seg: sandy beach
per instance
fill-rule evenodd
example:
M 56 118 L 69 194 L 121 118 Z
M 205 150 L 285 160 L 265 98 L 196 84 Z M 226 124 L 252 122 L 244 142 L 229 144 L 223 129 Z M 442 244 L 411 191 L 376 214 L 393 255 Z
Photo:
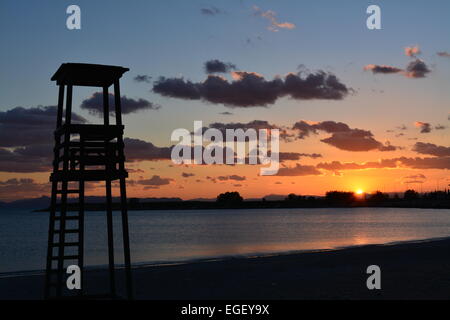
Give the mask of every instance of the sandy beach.
M 133 273 L 136 299 L 166 300 L 179 299 L 342 299 L 450 299 L 450 239 L 390 245 L 374 245 L 322 252 L 313 252 L 253 258 L 240 258 L 215 261 L 196 262 L 174 265 L 139 267 L 134 268 Z M 25 275 L 0 278 L 0 299 L 42 299 L 43 283 L 43 275 Z M 91 294 L 102 293 L 107 287 L 106 270 L 92 270 L 87 273 L 86 289 Z M 380 266 L 382 274 L 382 289 L 370 291 L 366 287 L 366 267 L 373 264 Z M 118 279 L 123 276 L 119 270 Z M 123 289 L 120 282 L 119 289 Z

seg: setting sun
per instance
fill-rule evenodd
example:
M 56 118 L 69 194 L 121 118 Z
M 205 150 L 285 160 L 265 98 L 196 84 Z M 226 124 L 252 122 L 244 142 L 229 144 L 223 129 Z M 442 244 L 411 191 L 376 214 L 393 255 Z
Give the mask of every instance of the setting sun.
M 356 192 L 357 195 L 361 195 L 365 192 L 361 189 L 357 189 Z

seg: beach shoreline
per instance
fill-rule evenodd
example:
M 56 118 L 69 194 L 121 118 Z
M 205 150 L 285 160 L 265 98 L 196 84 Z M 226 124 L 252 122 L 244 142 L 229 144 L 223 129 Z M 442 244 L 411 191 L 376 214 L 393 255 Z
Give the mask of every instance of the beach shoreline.
M 182 262 L 163 265 L 138 265 L 133 268 L 136 299 L 163 300 L 222 300 L 259 299 L 263 300 L 308 299 L 450 299 L 450 238 L 411 241 L 381 245 L 368 245 L 329 250 L 295 253 L 285 253 L 256 257 L 241 257 Z M 28 299 L 37 300 L 42 299 L 44 277 L 42 273 L 31 275 L 25 274 L 0 278 L 0 300 Z M 91 294 L 98 294 L 107 291 L 107 270 L 93 268 L 86 272 L 86 291 Z M 366 283 L 368 276 L 366 270 L 369 265 L 378 265 L 381 269 L 382 290 L 367 290 Z M 123 270 L 118 268 L 119 292 L 123 290 Z

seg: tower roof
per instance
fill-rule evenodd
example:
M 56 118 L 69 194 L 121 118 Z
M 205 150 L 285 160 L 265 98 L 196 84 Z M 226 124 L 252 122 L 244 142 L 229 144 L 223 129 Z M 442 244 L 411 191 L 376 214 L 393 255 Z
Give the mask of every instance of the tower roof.
M 58 85 L 91 86 L 98 87 L 111 86 L 116 80 L 120 79 L 123 74 L 130 69 L 119 66 L 114 66 L 94 64 L 74 63 L 63 63 L 52 77 L 51 80 L 56 81 Z

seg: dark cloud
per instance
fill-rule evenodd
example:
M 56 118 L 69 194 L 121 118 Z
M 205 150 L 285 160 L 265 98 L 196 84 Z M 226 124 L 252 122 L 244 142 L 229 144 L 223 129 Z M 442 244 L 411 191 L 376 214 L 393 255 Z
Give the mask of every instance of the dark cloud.
M 406 70 L 406 76 L 410 78 L 422 78 L 426 77 L 427 74 L 431 72 L 431 71 L 425 63 L 425 62 L 419 59 L 410 62 L 407 67 Z
M 230 176 L 219 176 L 216 178 L 212 178 L 215 179 L 216 179 L 220 181 L 226 181 L 230 180 L 239 181 L 245 181 L 246 179 L 246 177 L 244 176 L 232 175 L 228 175 Z
M 439 124 L 435 126 L 435 129 L 438 130 L 443 130 L 447 128 L 447 126 L 441 125 Z
M 419 128 L 421 133 L 430 133 L 432 129 L 432 127 L 430 123 L 418 121 L 416 123 L 415 121 L 415 126 Z
M 147 75 L 138 75 L 134 77 L 134 81 L 138 82 L 142 82 L 149 83 L 151 82 L 152 77 Z
M 417 46 L 412 47 L 405 47 L 405 53 L 408 57 L 415 58 L 407 65 L 405 69 L 403 69 L 391 66 L 383 65 L 370 64 L 365 66 L 364 70 L 372 71 L 373 74 L 400 74 L 406 77 L 411 78 L 425 78 L 427 74 L 431 72 L 431 71 L 424 61 L 417 58 L 417 56 L 421 54 L 420 48 Z
M 294 161 L 299 160 L 303 157 L 306 157 L 314 159 L 320 158 L 323 156 L 320 154 L 314 153 L 310 154 L 306 153 L 288 152 L 280 152 L 279 155 L 279 162 L 290 161 Z
M 56 106 L 41 106 L 37 107 L 29 108 L 18 107 L 5 111 L 0 112 L 0 171 L 7 172 L 44 172 L 50 170 L 53 156 L 53 132 L 56 126 L 57 110 Z M 87 123 L 86 119 L 72 112 L 72 121 L 75 123 Z
M 55 130 L 57 117 L 57 110 L 56 106 L 41 106 L 37 107 L 29 108 L 18 107 L 5 111 L 0 111 L 0 147 L 11 147 L 26 146 L 38 144 L 45 144 L 53 142 L 53 131 Z M 72 123 L 86 123 L 87 120 L 75 113 L 72 113 Z
M 48 172 L 51 168 L 53 153 L 53 146 L 49 144 L 44 145 L 36 145 L 21 147 L 13 149 L 0 148 L 0 172 L 18 172 L 22 173 L 41 172 Z
M 450 157 L 431 157 L 423 158 L 415 157 L 417 158 L 398 157 L 400 158 L 387 159 L 383 159 L 379 161 L 360 163 L 351 162 L 347 163 L 336 161 L 325 163 L 319 163 L 316 167 L 319 169 L 323 169 L 331 171 L 350 170 L 375 169 L 390 168 L 404 167 L 414 169 L 450 169 Z
M 229 112 L 222 112 L 218 114 L 225 115 L 233 115 L 233 113 Z
M 325 121 L 312 124 L 302 120 L 296 123 L 295 123 L 292 129 L 298 132 L 298 138 L 303 139 L 311 134 L 318 134 L 318 131 L 322 131 L 333 135 L 320 141 L 331 145 L 339 149 L 349 151 L 368 151 L 372 150 L 385 151 L 393 151 L 399 148 L 388 144 L 383 144 L 375 139 L 370 131 L 350 128 L 347 124 L 341 122 L 329 121 Z
M 422 174 L 417 174 L 415 175 L 411 175 L 403 177 L 403 179 L 411 179 L 420 180 L 418 179 L 425 180 L 426 178 L 426 176 Z
M 390 66 L 382 65 L 378 65 L 370 64 L 366 66 L 365 65 L 364 70 L 372 71 L 372 73 L 377 74 L 392 74 L 399 73 L 403 71 L 402 69 Z
M 166 185 L 170 184 L 174 180 L 170 178 L 162 178 L 158 175 L 153 175 L 153 177 L 149 179 L 140 180 L 136 181 L 136 183 L 141 185 L 148 186 L 159 186 Z
M 189 100 L 202 100 L 216 104 L 222 104 L 228 107 L 263 107 L 274 104 L 278 99 L 286 96 L 298 100 L 311 100 L 315 99 L 336 100 L 341 100 L 352 90 L 340 82 L 335 75 L 321 71 L 315 73 L 311 73 L 304 76 L 301 72 L 294 74 L 292 73 L 283 78 L 276 78 L 272 80 L 267 80 L 262 76 L 258 74 L 249 72 L 232 72 L 234 80 L 230 82 L 219 76 L 209 75 L 205 81 L 196 83 L 180 78 L 166 78 L 162 77 L 154 83 L 153 91 L 163 96 Z
M 122 96 L 121 98 L 122 114 L 128 114 L 133 113 L 142 110 L 157 110 L 162 107 L 149 101 L 145 99 L 137 99 L 127 98 L 126 96 Z M 100 92 L 95 92 L 90 98 L 83 100 L 80 106 L 83 109 L 88 110 L 91 114 L 98 115 L 103 115 L 103 94 Z M 115 105 L 114 96 L 112 93 L 109 93 L 109 105 L 110 113 L 114 114 Z
M 295 167 L 284 167 L 280 168 L 277 174 L 277 176 L 301 176 L 316 175 L 320 175 L 322 174 L 315 166 L 296 164 L 296 165 Z
M 210 16 L 214 16 L 219 14 L 224 13 L 222 10 L 213 6 L 209 7 L 201 8 L 200 10 L 201 14 Z
M 450 155 L 450 147 L 440 146 L 431 143 L 427 143 L 417 142 L 414 146 L 412 150 L 420 154 L 431 155 L 439 157 L 449 157 Z
M 183 172 L 181 175 L 182 177 L 187 178 L 195 176 L 195 174 L 191 173 L 187 173 Z
M 441 51 L 443 52 L 438 52 L 437 55 L 441 57 L 445 57 L 450 58 L 450 53 L 445 51 Z
M 235 65 L 231 63 L 226 63 L 216 59 L 205 62 L 204 69 L 205 67 L 205 72 L 210 74 L 213 73 L 227 73 L 231 71 L 236 69 Z
M 215 122 L 210 124 L 209 128 L 219 129 L 224 135 L 226 133 L 226 129 L 234 129 L 232 130 L 241 129 L 245 130 L 252 129 L 258 130 L 261 129 L 279 129 L 279 127 L 275 125 L 269 123 L 268 121 L 264 120 L 255 120 L 245 123 L 234 122 L 228 123 Z
M 40 197 L 44 195 L 48 195 L 50 191 L 50 183 L 40 183 L 36 182 L 32 179 L 27 178 L 23 179 L 12 178 L 5 181 L 0 181 L 0 199 L 9 201 L 11 200 L 28 198 L 33 197 Z
M 420 180 L 409 180 L 405 181 L 402 183 L 407 184 L 421 184 L 425 182 L 426 181 Z
M 144 161 L 167 160 L 171 160 L 171 151 L 172 147 L 156 147 L 153 143 L 144 141 L 139 139 L 127 138 L 124 139 L 126 159 L 131 162 L 138 161 Z

